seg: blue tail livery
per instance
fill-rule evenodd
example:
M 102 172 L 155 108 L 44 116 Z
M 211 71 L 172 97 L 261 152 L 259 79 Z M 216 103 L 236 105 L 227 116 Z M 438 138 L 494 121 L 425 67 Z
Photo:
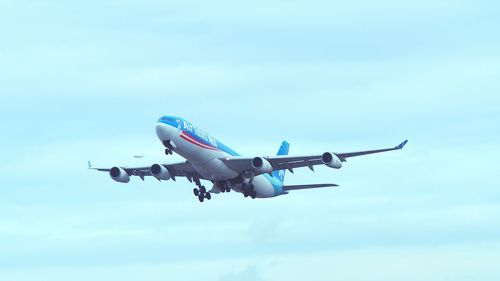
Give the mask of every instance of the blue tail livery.
M 286 141 L 283 141 L 281 145 L 277 154 L 277 156 L 281 156 L 288 155 L 289 151 L 290 144 Z M 283 185 L 285 176 L 285 170 L 277 170 L 273 171 L 273 177 L 280 181 Z

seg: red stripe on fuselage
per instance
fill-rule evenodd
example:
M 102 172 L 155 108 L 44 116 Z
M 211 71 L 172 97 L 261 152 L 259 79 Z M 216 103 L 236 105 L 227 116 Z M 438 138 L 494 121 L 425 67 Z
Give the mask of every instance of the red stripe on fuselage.
M 191 143 L 201 147 L 204 148 L 216 151 L 217 149 L 213 147 L 209 146 L 198 141 L 189 135 L 184 132 L 179 136 L 182 138 L 186 140 Z

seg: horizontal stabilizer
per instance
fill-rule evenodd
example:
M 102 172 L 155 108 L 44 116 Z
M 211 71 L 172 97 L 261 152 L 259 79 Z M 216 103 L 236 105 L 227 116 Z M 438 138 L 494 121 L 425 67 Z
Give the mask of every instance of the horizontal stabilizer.
M 311 184 L 309 185 L 291 185 L 283 186 L 283 190 L 286 191 L 294 190 L 309 189 L 316 188 L 335 187 L 339 185 L 335 184 Z

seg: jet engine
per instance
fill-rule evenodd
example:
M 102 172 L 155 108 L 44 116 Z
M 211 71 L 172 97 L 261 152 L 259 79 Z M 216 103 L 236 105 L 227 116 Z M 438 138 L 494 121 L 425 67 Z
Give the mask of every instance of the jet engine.
M 116 181 L 122 183 L 127 183 L 130 181 L 130 177 L 126 171 L 119 167 L 114 167 L 110 169 L 109 173 L 111 178 Z
M 171 179 L 171 175 L 169 171 L 163 165 L 157 164 L 155 164 L 150 167 L 150 171 L 152 175 L 156 178 L 160 180 L 167 180 Z
M 334 154 L 329 152 L 324 152 L 326 153 L 323 153 L 321 158 L 323 163 L 327 166 L 331 168 L 340 169 L 342 166 L 341 160 Z
M 273 170 L 273 168 L 271 164 L 265 159 L 261 157 L 254 157 L 256 158 L 252 159 L 252 166 L 254 170 L 255 173 L 258 174 L 271 173 Z

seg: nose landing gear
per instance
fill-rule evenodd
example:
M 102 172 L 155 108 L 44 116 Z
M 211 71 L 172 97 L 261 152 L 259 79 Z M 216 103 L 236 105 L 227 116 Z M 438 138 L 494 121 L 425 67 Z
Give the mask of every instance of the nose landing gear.
M 166 147 L 165 152 L 166 155 L 172 155 L 174 150 L 176 147 L 174 143 L 170 140 L 166 140 L 162 142 L 165 147 Z

